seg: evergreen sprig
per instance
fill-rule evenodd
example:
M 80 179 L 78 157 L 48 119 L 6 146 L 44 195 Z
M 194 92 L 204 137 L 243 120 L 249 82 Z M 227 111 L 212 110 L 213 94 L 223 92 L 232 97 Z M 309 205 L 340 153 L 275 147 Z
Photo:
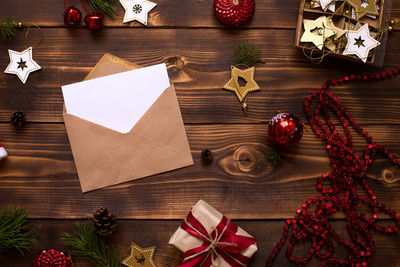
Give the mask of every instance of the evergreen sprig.
M 34 232 L 32 226 L 26 222 L 27 220 L 27 213 L 24 208 L 15 207 L 14 209 L 8 208 L 4 210 L 0 213 L 0 250 L 5 249 L 15 248 L 19 250 L 22 255 L 24 250 L 28 250 L 35 245 L 37 241 L 33 236 Z
M 258 62 L 262 62 L 261 57 L 261 50 L 259 46 L 255 45 L 251 45 L 247 42 L 242 42 L 241 44 L 237 45 L 236 50 L 234 54 L 238 63 L 240 64 L 244 64 L 250 66 L 251 66 Z
M 266 153 L 266 157 L 273 165 L 274 166 L 278 165 L 281 160 L 281 154 L 279 150 L 275 148 L 271 150 L 268 150 Z
M 115 0 L 87 0 L 88 3 L 95 9 L 100 10 L 107 14 L 109 16 L 113 18 L 117 13 L 115 9 L 111 4 L 111 3 L 115 3 Z
M 0 20 L 0 33 L 3 39 L 11 39 L 14 35 L 15 37 L 15 30 L 18 24 L 17 23 L 16 18 L 12 17 L 1 17 Z
M 121 267 L 121 260 L 112 250 L 106 243 L 104 240 L 98 237 L 94 230 L 94 227 L 90 221 L 84 224 L 76 223 L 74 229 L 74 233 L 72 234 L 65 233 L 62 239 L 64 244 L 71 247 L 70 253 L 73 255 L 81 256 L 86 258 L 92 262 L 97 266 L 106 267 Z

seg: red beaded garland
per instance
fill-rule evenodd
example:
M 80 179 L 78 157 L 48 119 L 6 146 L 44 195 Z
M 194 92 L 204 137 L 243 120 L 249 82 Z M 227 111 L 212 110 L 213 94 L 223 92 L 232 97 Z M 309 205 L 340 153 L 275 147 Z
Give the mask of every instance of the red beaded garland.
M 255 8 L 255 0 L 214 0 L 214 10 L 217 17 L 222 23 L 231 26 L 237 27 L 242 25 L 248 22 L 253 16 Z
M 322 267 L 328 264 L 337 264 L 349 266 L 367 266 L 372 263 L 372 258 L 375 252 L 375 242 L 370 231 L 374 231 L 390 234 L 399 232 L 400 224 L 400 216 L 390 208 L 378 202 L 374 192 L 368 184 L 365 175 L 374 158 L 377 153 L 382 153 L 396 165 L 400 167 L 400 160 L 396 159 L 394 155 L 382 146 L 374 142 L 371 136 L 358 125 L 339 99 L 327 91 L 329 87 L 338 83 L 347 82 L 351 80 L 360 80 L 367 81 L 388 78 L 398 73 L 400 67 L 374 75 L 351 75 L 325 82 L 321 89 L 312 92 L 304 102 L 304 107 L 309 123 L 316 135 L 325 140 L 332 171 L 328 174 L 322 174 L 317 180 L 317 189 L 321 194 L 306 201 L 296 212 L 294 219 L 287 219 L 282 237 L 273 249 L 267 261 L 266 266 L 272 266 L 274 259 L 288 239 L 286 254 L 290 262 L 297 264 L 308 264 L 313 256 L 318 258 Z M 338 235 L 329 222 L 329 217 L 340 210 L 345 214 L 350 241 Z M 368 144 L 364 150 L 362 156 L 356 154 L 352 147 L 352 136 L 350 132 L 350 126 L 366 139 Z M 296 244 L 303 240 L 308 240 L 312 243 L 311 247 L 303 257 L 295 257 L 292 252 Z M 395 222 L 392 226 L 388 227 L 377 224 L 378 212 L 384 213 L 390 216 Z M 335 113 L 342 125 L 345 136 L 340 135 L 329 116 L 328 111 Z M 335 246 L 334 241 L 348 250 L 348 256 L 344 258 L 333 256 Z M 369 207 L 372 214 L 368 215 L 358 212 L 356 208 L 362 205 Z M 358 193 L 355 184 L 359 182 L 368 195 Z M 314 108 L 310 107 L 312 100 L 317 100 Z M 325 252 L 321 252 L 323 246 Z
M 42 251 L 39 255 L 37 255 L 33 262 L 33 267 L 73 267 L 72 262 L 70 258 L 66 256 L 63 252 L 53 249 L 49 249 L 51 250 L 46 250 Z
M 303 125 L 300 119 L 294 115 L 290 113 L 280 113 L 273 117 L 269 123 L 268 132 L 270 141 L 274 144 L 280 147 L 285 148 L 289 148 L 297 144 L 301 140 L 303 133 Z

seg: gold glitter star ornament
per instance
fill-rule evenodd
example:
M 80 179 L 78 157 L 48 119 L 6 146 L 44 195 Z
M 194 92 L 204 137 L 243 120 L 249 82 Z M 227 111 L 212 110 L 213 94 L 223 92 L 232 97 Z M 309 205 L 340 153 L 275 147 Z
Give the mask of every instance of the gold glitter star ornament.
M 249 92 L 260 90 L 260 88 L 254 79 L 255 66 L 243 70 L 238 68 L 234 66 L 231 66 L 231 77 L 229 81 L 223 86 L 224 89 L 232 91 L 236 93 L 236 95 L 240 102 L 243 102 Z M 239 80 L 241 80 L 243 84 L 241 84 Z
M 156 247 L 143 248 L 134 243 L 132 243 L 131 247 L 131 251 L 130 255 L 122 260 L 122 264 L 129 267 L 157 267 L 155 263 L 153 258 L 155 251 Z

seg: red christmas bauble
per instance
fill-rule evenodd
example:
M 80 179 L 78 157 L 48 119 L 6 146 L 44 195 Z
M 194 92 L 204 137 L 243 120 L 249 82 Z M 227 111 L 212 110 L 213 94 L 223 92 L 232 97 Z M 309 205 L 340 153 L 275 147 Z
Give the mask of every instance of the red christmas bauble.
M 270 141 L 274 144 L 282 148 L 289 148 L 297 144 L 301 139 L 303 135 L 303 125 L 300 119 L 294 115 L 290 113 L 281 113 L 274 116 L 269 123 L 269 127 L 268 132 Z
M 92 12 L 85 16 L 84 20 L 86 25 L 88 29 L 93 30 L 98 30 L 102 28 L 103 26 L 104 15 L 102 13 L 98 12 Z
M 246 23 L 252 18 L 254 13 L 255 7 L 255 0 L 214 0 L 214 10 L 217 17 L 222 23 L 228 25 L 237 27 Z
M 66 26 L 75 26 L 79 24 L 82 16 L 80 10 L 72 6 L 71 6 L 67 8 L 64 13 L 64 22 Z
M 49 249 L 51 250 L 46 250 L 42 251 L 39 255 L 37 255 L 33 262 L 33 267 L 73 267 L 72 262 L 70 258 L 66 256 L 63 252 L 53 249 Z

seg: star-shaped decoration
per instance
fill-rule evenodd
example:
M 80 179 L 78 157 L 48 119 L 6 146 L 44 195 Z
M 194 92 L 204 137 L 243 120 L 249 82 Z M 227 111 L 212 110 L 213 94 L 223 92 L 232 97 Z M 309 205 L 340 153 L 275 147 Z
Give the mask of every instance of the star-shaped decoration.
M 27 79 L 28 79 L 30 73 L 38 70 L 42 68 L 33 60 L 33 53 L 32 55 L 33 50 L 32 47 L 29 48 L 21 52 L 13 51 L 14 50 L 9 50 L 10 63 L 9 64 L 4 72 L 10 74 L 16 74 L 25 85 Z
M 324 11 L 326 11 L 328 7 L 332 2 L 334 0 L 319 0 L 319 4 Z
M 346 34 L 346 31 L 336 26 L 333 21 L 332 18 L 328 17 L 326 19 L 326 25 L 331 29 L 335 31 L 335 35 L 334 35 L 331 37 L 326 39 L 324 45 L 327 48 L 332 51 L 335 51 L 338 43 L 339 42 L 342 40 L 339 40 L 342 36 Z
M 157 4 L 146 0 L 120 0 L 120 2 L 124 8 L 125 9 L 125 13 L 124 17 L 123 22 L 124 23 L 130 22 L 135 20 L 147 26 L 148 14 Z
M 362 45 L 363 46 L 365 47 L 364 42 L 365 40 L 362 39 L 360 35 L 359 38 L 355 39 L 355 41 L 354 45 L 357 45 L 359 49 Z
M 255 66 L 242 70 L 234 66 L 231 66 L 231 79 L 222 87 L 227 90 L 233 91 L 237 94 L 236 95 L 240 102 L 243 102 L 246 96 L 249 92 L 254 91 L 260 90 L 260 88 L 256 82 L 255 82 L 254 78 Z M 244 84 L 241 84 L 241 80 L 242 82 Z
M 346 0 L 346 1 L 354 10 L 353 15 L 356 20 L 357 20 L 366 15 L 370 15 L 375 16 L 379 15 L 379 11 L 377 5 L 377 1 L 379 0 Z
M 376 40 L 370 35 L 369 28 L 368 24 L 364 24 L 361 28 L 355 31 L 350 30 L 346 35 L 348 41 L 345 50 L 343 51 L 343 55 L 356 55 L 364 62 L 366 62 L 369 54 L 370 50 L 380 45 L 380 42 Z
M 363 25 L 359 22 L 356 23 L 358 24 L 353 24 L 349 22 L 346 22 L 345 25 L 345 31 L 351 31 L 349 30 L 355 31 L 359 30 L 362 26 Z M 375 39 L 377 39 L 379 34 L 380 33 L 374 32 L 370 32 L 370 35 Z
M 28 67 L 26 65 L 26 61 L 23 61 L 23 59 L 21 57 L 20 60 L 18 63 L 18 67 L 16 68 L 21 68 L 23 72 L 24 68 Z
M 326 16 L 322 16 L 314 20 L 303 19 L 304 28 L 304 32 L 300 40 L 302 42 L 310 42 L 314 44 L 317 48 L 321 50 L 324 46 L 324 43 L 326 39 L 336 34 L 335 30 L 329 27 L 328 24 Z
M 328 4 L 327 8 L 323 10 L 325 11 L 330 10 L 328 11 L 335 12 L 336 8 L 336 4 L 335 3 L 336 0 L 334 0 L 329 4 Z M 320 7 L 322 8 L 320 4 L 317 2 L 315 2 L 313 6 L 310 7 L 312 8 L 316 8 Z
M 134 243 L 132 243 L 130 249 L 131 247 L 131 250 L 130 255 L 122 260 L 122 264 L 131 267 L 156 267 L 156 265 L 153 258 L 155 251 L 156 247 L 143 248 Z

